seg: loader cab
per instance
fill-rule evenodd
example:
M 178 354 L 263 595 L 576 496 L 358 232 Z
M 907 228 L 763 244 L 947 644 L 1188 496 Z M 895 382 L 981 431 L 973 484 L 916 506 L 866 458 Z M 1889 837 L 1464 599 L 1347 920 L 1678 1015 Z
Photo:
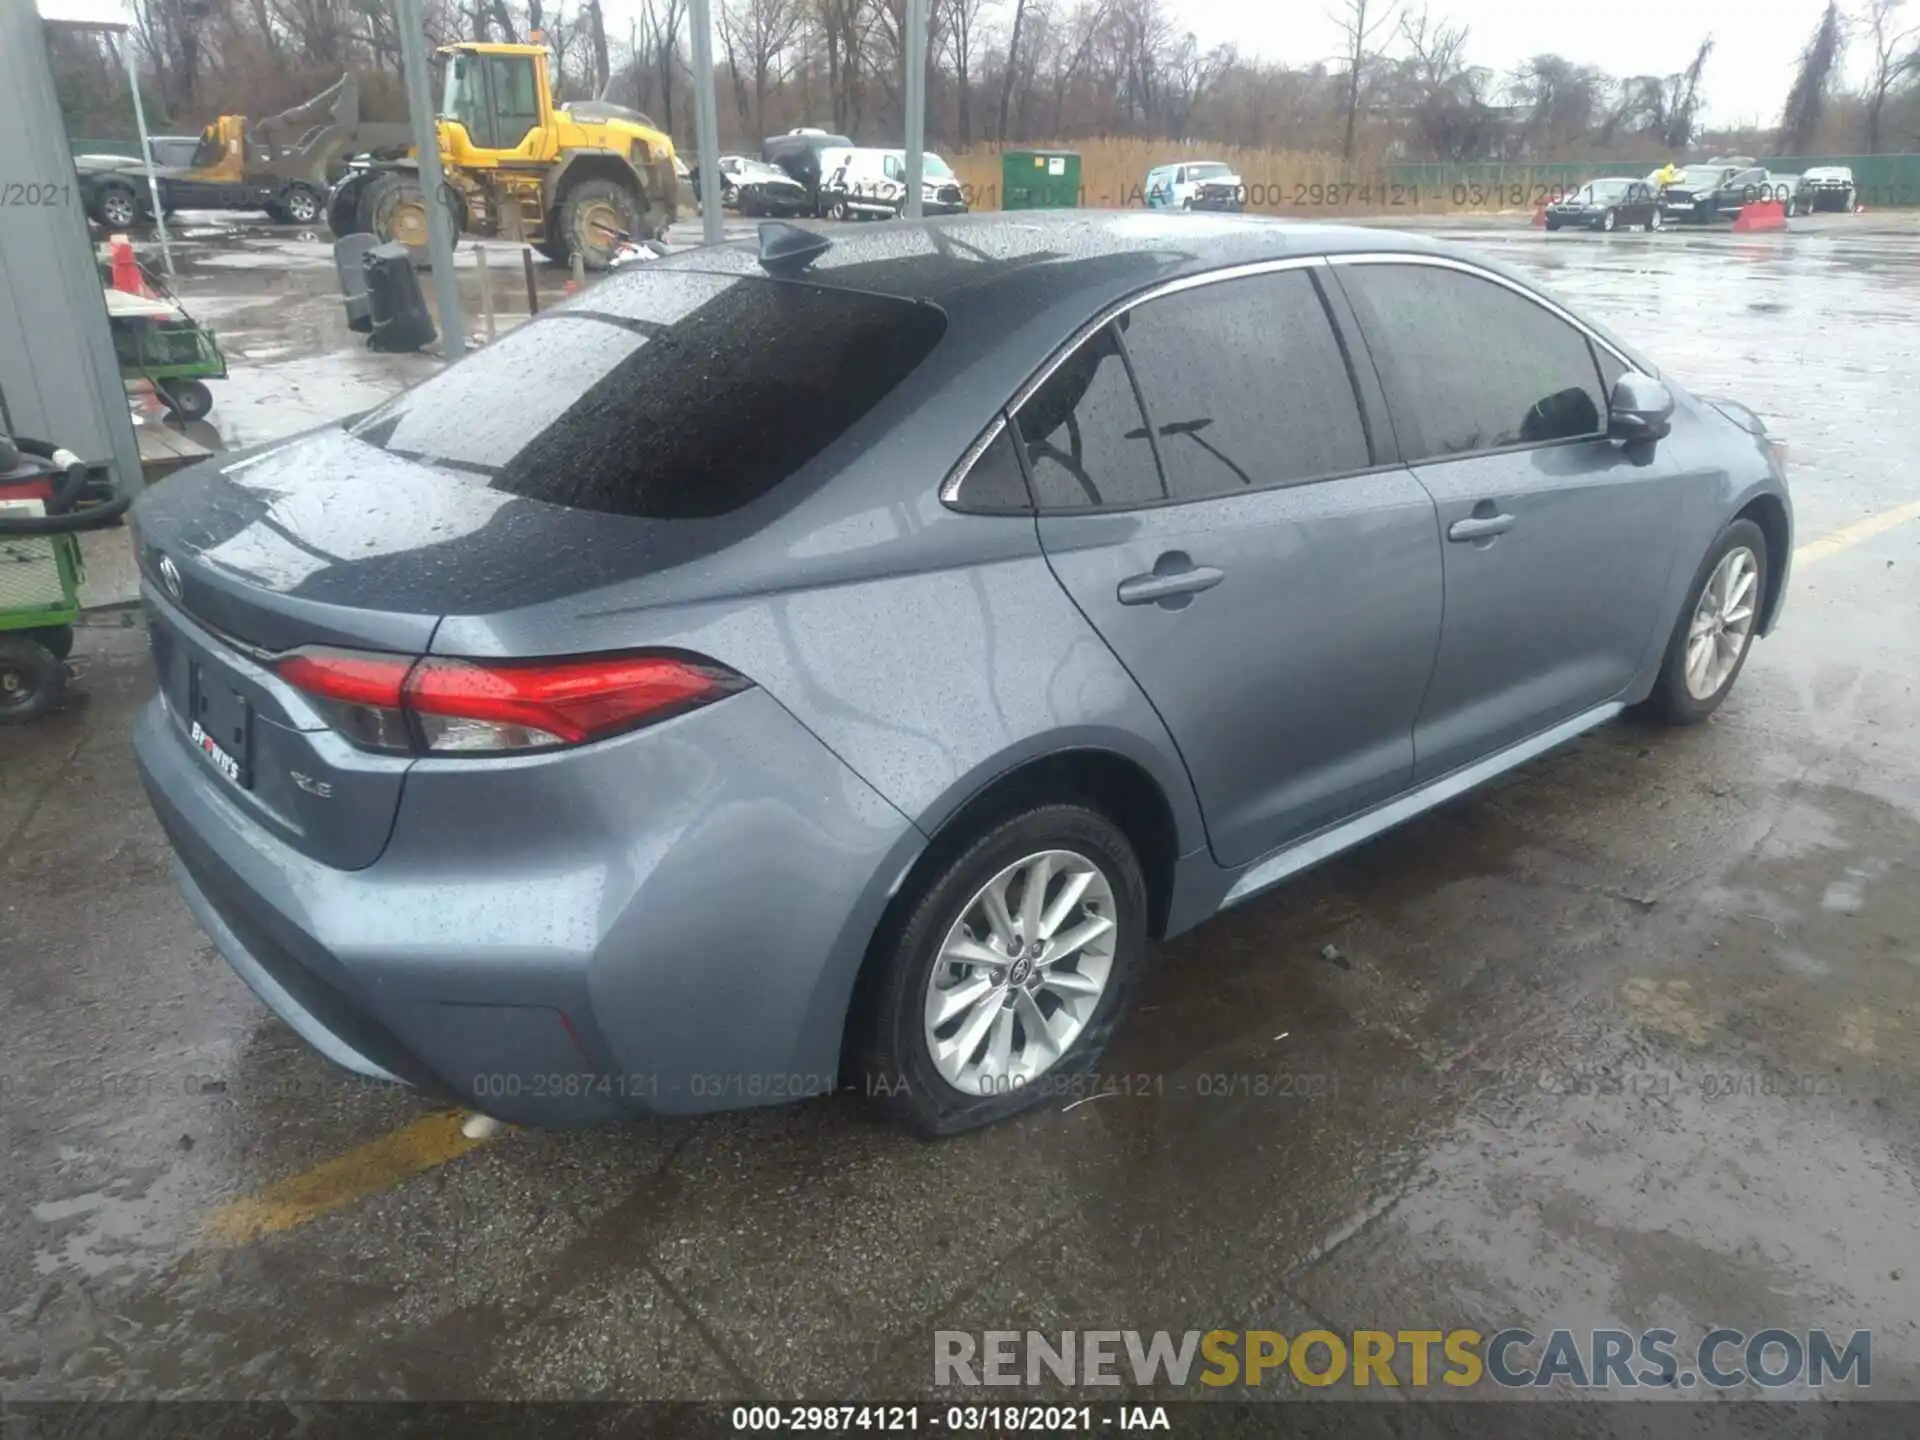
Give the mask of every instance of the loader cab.
M 440 116 L 463 129 L 466 143 L 462 148 L 456 135 L 453 150 L 462 164 L 487 155 L 528 157 L 528 150 L 539 151 L 538 143 L 529 148 L 528 141 L 542 134 L 550 121 L 551 105 L 546 72 L 546 51 L 539 46 L 460 46 L 442 52 L 444 72 Z
M 223 115 L 203 129 L 188 168 L 166 178 L 165 203 L 169 209 L 197 209 L 220 210 L 248 208 L 251 196 L 246 178 L 248 169 L 247 142 L 244 116 Z

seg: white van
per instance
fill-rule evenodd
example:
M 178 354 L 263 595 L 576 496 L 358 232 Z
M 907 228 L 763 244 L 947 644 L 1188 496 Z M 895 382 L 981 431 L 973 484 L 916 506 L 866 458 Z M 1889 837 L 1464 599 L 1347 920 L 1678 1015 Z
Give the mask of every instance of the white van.
M 829 218 L 896 218 L 903 213 L 906 198 L 905 151 L 859 147 L 823 149 L 820 153 L 821 180 L 820 209 Z M 955 173 L 938 155 L 923 153 L 922 208 L 925 215 L 964 213 L 968 208 Z

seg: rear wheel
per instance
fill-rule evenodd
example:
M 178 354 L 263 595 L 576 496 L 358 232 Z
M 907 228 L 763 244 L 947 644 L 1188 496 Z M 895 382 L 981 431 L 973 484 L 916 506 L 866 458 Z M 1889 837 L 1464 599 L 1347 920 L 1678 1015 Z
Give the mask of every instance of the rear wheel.
M 25 722 L 46 713 L 58 705 L 64 693 L 66 674 L 62 661 L 34 639 L 17 634 L 0 634 L 0 724 Z
M 1754 522 L 1740 518 L 1724 529 L 1701 563 L 1688 594 L 1688 600 L 1674 628 L 1658 680 L 1647 704 L 1654 715 L 1674 724 L 1696 724 L 1708 718 L 1729 693 L 1749 653 L 1767 587 L 1769 558 L 1765 536 Z
M 877 936 L 855 1035 L 865 1090 L 880 1107 L 908 1119 L 923 1135 L 945 1135 L 985 1125 L 1040 1105 L 1097 1062 L 1147 960 L 1146 887 L 1138 861 L 1124 834 L 1104 815 L 1076 804 L 1051 804 L 1027 810 L 992 827 L 924 881 L 902 915 Z
M 621 231 L 636 241 L 643 239 L 646 211 L 642 199 L 634 191 L 613 181 L 588 179 L 567 190 L 560 203 L 560 233 L 570 253 L 579 253 L 590 271 L 607 269 L 619 243 L 611 231 Z
M 1657 231 L 1661 228 L 1662 220 L 1661 214 L 1657 207 L 1650 211 L 1644 228 L 1649 232 Z
M 1549 231 L 1557 231 L 1561 226 L 1561 221 L 1557 218 L 1550 215 L 1546 219 L 1544 223 L 1544 228 Z
M 297 182 L 288 186 L 281 194 L 278 201 L 278 208 L 288 222 L 305 226 L 315 224 L 321 216 L 322 207 L 320 197 L 311 187 L 303 183 Z
M 140 211 L 137 197 L 130 186 L 116 181 L 102 186 L 95 199 L 95 218 L 102 224 L 114 229 L 123 229 L 134 225 L 139 219 Z
M 184 421 L 191 422 L 204 419 L 214 406 L 212 393 L 206 384 L 196 379 L 176 379 L 163 382 L 158 387 L 163 401 L 171 412 Z
M 1617 226 L 1617 212 L 1610 208 L 1603 213 L 1598 227 L 1605 232 L 1613 232 Z

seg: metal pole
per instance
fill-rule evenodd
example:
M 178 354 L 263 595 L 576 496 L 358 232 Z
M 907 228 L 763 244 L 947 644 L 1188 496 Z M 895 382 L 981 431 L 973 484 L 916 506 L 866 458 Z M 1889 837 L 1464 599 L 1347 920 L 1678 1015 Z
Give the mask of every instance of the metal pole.
M 474 247 L 479 274 L 484 336 L 489 343 L 497 337 L 494 302 L 486 246 L 477 243 Z
M 170 282 L 176 278 L 158 184 L 153 168 L 152 158 L 131 31 L 122 33 L 122 45 L 131 91 L 142 158 L 148 185 L 151 208 L 162 251 L 164 269 Z
M 926 104 L 927 0 L 907 0 L 905 33 L 906 65 L 904 86 L 905 126 L 905 181 L 907 192 L 904 213 L 907 218 L 920 219 L 923 215 L 923 183 Z
M 692 38 L 693 85 L 696 101 L 696 144 L 699 166 L 699 200 L 701 213 L 703 242 L 710 245 L 721 243 L 724 233 L 720 194 L 718 123 L 715 94 L 710 0 L 690 0 L 689 14 Z
M 449 361 L 461 359 L 465 351 L 465 334 L 453 257 L 456 238 L 451 232 L 447 208 L 442 200 L 445 181 L 440 160 L 434 99 L 430 92 L 421 0 L 397 0 L 396 21 L 403 52 L 403 69 L 422 190 L 426 200 L 429 241 L 443 357 Z

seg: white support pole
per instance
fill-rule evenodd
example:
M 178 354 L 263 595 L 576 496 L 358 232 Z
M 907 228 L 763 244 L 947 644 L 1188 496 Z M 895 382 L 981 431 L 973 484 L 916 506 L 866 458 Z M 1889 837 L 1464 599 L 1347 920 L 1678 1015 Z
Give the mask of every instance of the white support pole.
M 155 176 L 131 30 L 122 33 L 122 47 L 131 90 L 143 166 L 146 175 L 153 218 L 161 246 L 164 270 L 170 283 L 176 278 L 166 223 L 157 180 Z
M 710 245 L 719 244 L 724 237 L 719 166 L 717 107 L 714 89 L 711 8 L 710 0 L 690 0 L 689 19 L 691 34 L 693 85 L 696 102 L 696 144 L 699 174 L 699 201 L 701 213 L 703 242 Z
M 421 0 L 397 0 L 396 21 L 402 48 L 405 85 L 418 162 L 418 174 L 426 205 L 431 258 L 443 359 L 457 362 L 465 354 L 465 335 L 454 258 L 455 240 L 446 206 L 442 201 L 445 183 L 439 152 L 435 100 L 430 90 Z
M 923 183 L 926 112 L 927 0 L 907 0 L 905 32 L 905 73 L 904 88 L 906 217 L 919 220 L 923 215 Z

